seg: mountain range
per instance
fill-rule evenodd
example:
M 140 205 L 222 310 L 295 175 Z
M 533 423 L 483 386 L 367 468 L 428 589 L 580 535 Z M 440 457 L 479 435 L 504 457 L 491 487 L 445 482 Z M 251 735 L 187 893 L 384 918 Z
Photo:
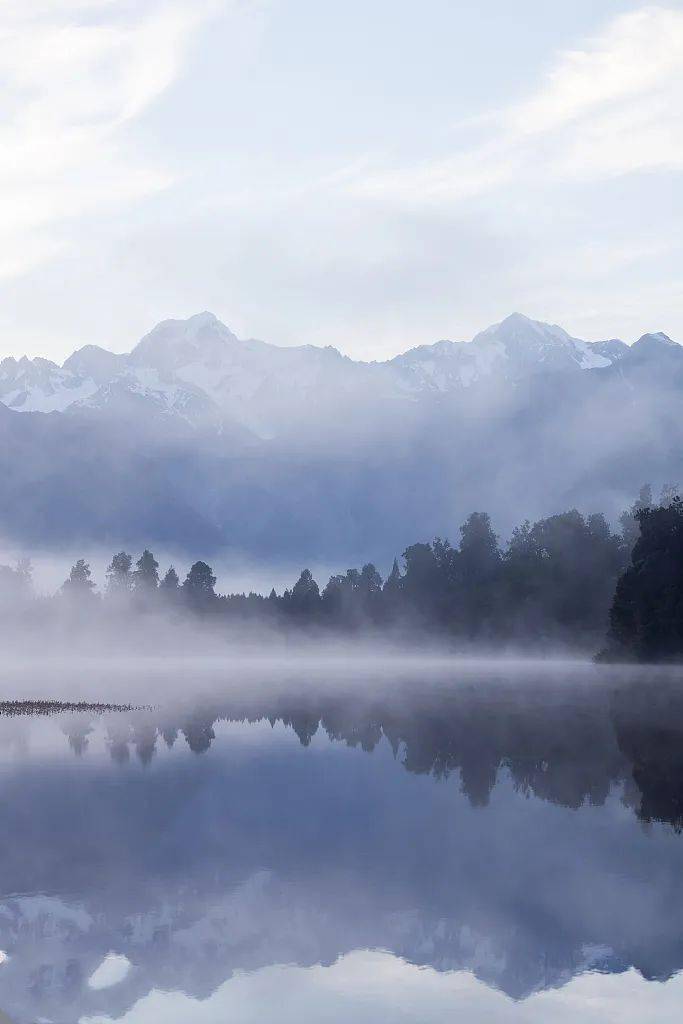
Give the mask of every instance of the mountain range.
M 331 347 L 281 347 L 252 339 L 240 340 L 210 312 L 161 322 L 126 355 L 87 344 L 60 365 L 43 358 L 4 358 L 0 364 L 0 426 L 5 442 L 0 453 L 0 535 L 15 544 L 48 546 L 87 543 L 154 543 L 195 554 L 231 549 L 262 558 L 388 558 L 411 542 L 437 532 L 453 535 L 464 516 L 477 507 L 489 511 L 502 532 L 526 516 L 545 515 L 572 505 L 616 515 L 646 480 L 659 484 L 683 478 L 679 403 L 683 392 L 683 347 L 662 333 L 646 334 L 630 346 L 617 339 L 586 343 L 560 328 L 515 313 L 467 341 L 444 341 L 420 346 L 384 362 L 356 362 Z
M 443 341 L 415 348 L 385 362 L 358 362 L 344 356 L 334 347 L 301 346 L 285 348 L 252 339 L 240 340 L 211 313 L 203 312 L 184 320 L 168 320 L 159 324 L 127 354 L 116 354 L 91 344 L 78 349 L 60 366 L 44 358 L 4 358 L 0 363 L 0 400 L 13 411 L 50 413 L 85 409 L 127 412 L 142 399 L 154 411 L 198 425 L 235 420 L 257 433 L 269 435 L 277 426 L 277 413 L 284 405 L 319 399 L 323 394 L 369 391 L 380 397 L 411 398 L 427 395 L 446 395 L 496 379 L 516 383 L 533 374 L 605 368 L 647 347 L 665 351 L 676 344 L 662 334 L 645 335 L 631 348 L 618 339 L 590 343 L 571 337 L 565 330 L 515 314 L 476 335 L 470 343 Z

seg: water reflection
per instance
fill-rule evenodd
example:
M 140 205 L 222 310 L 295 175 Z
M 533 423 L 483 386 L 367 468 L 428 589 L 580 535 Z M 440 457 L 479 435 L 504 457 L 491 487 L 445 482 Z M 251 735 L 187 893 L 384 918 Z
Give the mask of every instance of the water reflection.
M 157 991 L 181 993 L 163 1012 L 191 1021 L 189 1006 L 202 1008 L 201 1021 L 232 1019 L 235 972 L 292 987 L 309 999 L 313 965 L 331 980 L 381 954 L 370 971 L 414 987 L 415 1020 L 445 1020 L 465 1007 L 461 969 L 470 972 L 469 1020 L 537 1020 L 530 994 L 557 989 L 565 1002 L 587 970 L 624 978 L 624 986 L 671 978 L 683 965 L 683 707 L 683 692 L 675 679 L 622 680 L 607 674 L 603 680 L 477 680 L 451 687 L 422 678 L 410 686 L 321 691 L 307 682 L 245 696 L 173 703 L 156 709 L 57 708 L 51 717 L 16 715 L 0 720 L 0 947 L 8 956 L 0 966 L 0 1005 L 16 1021 L 98 1019 L 134 1011 L 138 1020 L 161 1020 Z M 330 1020 L 334 1017 L 335 981 L 314 984 Z M 374 993 L 389 1015 L 395 994 L 388 980 L 386 992 Z M 123 973 L 108 985 L 97 984 L 114 966 Z M 501 1003 L 479 993 L 482 982 Z M 522 1010 L 503 996 L 526 1000 Z M 411 964 L 433 972 L 411 975 Z M 441 1014 L 430 1016 L 433 994 Z

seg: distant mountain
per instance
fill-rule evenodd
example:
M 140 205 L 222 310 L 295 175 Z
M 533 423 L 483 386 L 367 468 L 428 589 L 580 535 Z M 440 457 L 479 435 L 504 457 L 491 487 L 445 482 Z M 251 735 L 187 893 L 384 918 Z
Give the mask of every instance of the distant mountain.
M 495 378 L 516 382 L 532 374 L 606 367 L 620 359 L 629 348 L 620 341 L 589 343 L 571 337 L 562 328 L 543 324 L 516 313 L 477 335 L 471 343 L 444 341 L 416 348 L 386 362 L 369 364 L 353 361 L 331 347 L 304 346 L 284 348 L 253 340 L 240 340 L 211 313 L 205 312 L 184 320 L 168 320 L 157 325 L 128 355 L 116 355 L 96 346 L 86 346 L 69 357 L 61 367 L 45 359 L 5 359 L 0 365 L 0 400 L 16 411 L 60 412 L 74 407 L 112 410 L 117 403 L 127 415 L 131 405 L 123 400 L 126 394 L 147 400 L 155 410 L 182 417 L 195 425 L 225 419 L 241 423 L 267 436 L 278 426 L 278 419 L 296 403 L 360 391 L 383 397 L 453 392 Z
M 646 480 L 656 485 L 683 480 L 683 429 L 679 410 L 683 393 L 683 348 L 662 333 L 647 334 L 630 347 L 617 339 L 591 343 L 574 338 L 561 328 L 514 314 L 465 342 L 442 341 L 418 347 L 385 362 L 359 363 L 330 347 L 280 347 L 256 340 L 240 340 L 210 312 L 160 323 L 126 355 L 86 345 L 59 366 L 45 359 L 7 358 L 0 363 L 0 537 L 26 546 L 84 543 L 162 543 L 194 554 L 228 548 L 262 559 L 388 559 L 412 541 L 438 533 L 456 536 L 459 523 L 473 508 L 490 511 L 498 528 L 506 532 L 520 519 L 547 514 L 573 505 L 617 515 Z

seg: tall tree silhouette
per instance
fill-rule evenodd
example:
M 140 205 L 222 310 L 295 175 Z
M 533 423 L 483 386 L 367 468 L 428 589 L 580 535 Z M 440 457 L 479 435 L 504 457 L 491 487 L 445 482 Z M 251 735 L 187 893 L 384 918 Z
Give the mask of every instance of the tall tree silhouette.
M 457 574 L 461 590 L 461 613 L 463 626 L 468 637 L 472 639 L 491 632 L 499 593 L 502 560 L 496 536 L 492 528 L 490 518 L 486 513 L 477 512 L 471 514 L 460 529 L 461 537 L 456 564 Z
M 110 564 L 107 569 L 107 582 L 106 586 L 107 594 L 113 597 L 118 597 L 127 596 L 131 591 L 133 579 L 131 570 L 132 562 L 132 556 L 123 550 L 114 555 Z
M 180 586 L 178 574 L 173 566 L 170 566 L 159 585 L 160 592 L 167 598 L 174 599 L 178 594 Z
M 86 597 L 91 595 L 95 585 L 91 577 L 91 570 L 89 564 L 83 559 L 79 559 L 70 570 L 69 576 L 62 586 L 61 591 L 68 596 L 77 597 Z
M 618 581 L 610 614 L 610 653 L 646 661 L 671 660 L 683 656 L 683 502 L 675 496 L 668 507 L 646 508 L 637 513 L 640 526 L 640 535 L 634 547 L 629 566 Z
M 197 561 L 191 567 L 182 587 L 183 594 L 191 608 L 198 611 L 206 611 L 214 606 L 217 600 L 214 588 L 216 583 L 216 578 L 210 566 L 202 561 Z
M 143 594 L 149 594 L 155 591 L 159 585 L 159 564 L 149 550 L 145 549 L 136 564 L 136 569 L 133 574 L 133 586 L 136 593 Z
M 291 591 L 288 604 L 292 613 L 297 616 L 315 618 L 320 610 L 320 594 L 318 585 L 309 569 L 304 569 Z
M 652 489 L 649 484 L 645 484 L 640 489 L 638 497 L 632 506 L 621 514 L 619 520 L 621 528 L 623 543 L 628 557 L 631 553 L 640 533 L 640 525 L 637 514 L 644 509 L 652 507 L 653 503 Z

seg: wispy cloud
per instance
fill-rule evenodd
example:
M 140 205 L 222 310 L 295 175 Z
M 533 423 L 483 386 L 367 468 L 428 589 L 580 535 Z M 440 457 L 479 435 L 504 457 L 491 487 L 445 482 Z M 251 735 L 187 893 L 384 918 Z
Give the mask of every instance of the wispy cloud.
M 137 155 L 125 130 L 178 78 L 191 35 L 217 8 L 213 0 L 150 0 L 144 4 L 101 0 L 6 0 L 0 9 L 0 82 L 3 112 L 0 134 L 0 234 L 3 240 L 0 277 L 23 272 L 59 249 L 65 240 L 57 226 L 75 217 L 137 199 L 167 186 L 172 179 L 168 171 Z
M 596 180 L 642 171 L 675 170 L 683 168 L 683 10 L 649 6 L 617 17 L 597 36 L 580 48 L 559 54 L 534 93 L 522 101 L 486 115 L 480 120 L 485 137 L 474 146 L 465 146 L 441 159 L 431 159 L 409 167 L 387 168 L 359 176 L 345 186 L 357 195 L 412 203 L 464 200 L 522 179 L 525 184 Z

